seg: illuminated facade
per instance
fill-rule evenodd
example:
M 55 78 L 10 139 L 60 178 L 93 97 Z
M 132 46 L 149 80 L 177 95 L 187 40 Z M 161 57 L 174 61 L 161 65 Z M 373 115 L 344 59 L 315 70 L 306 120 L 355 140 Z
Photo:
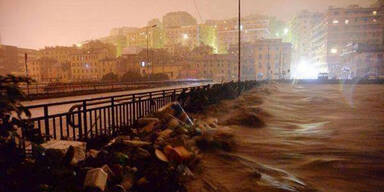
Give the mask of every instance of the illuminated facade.
M 281 39 L 270 39 L 268 40 L 259 40 L 252 43 L 245 43 L 242 45 L 241 60 L 241 70 L 242 80 L 254 80 L 277 79 L 285 79 L 290 78 L 291 74 L 291 64 L 292 44 L 283 42 Z M 238 48 L 234 46 L 230 48 L 230 54 L 238 55 Z
M 58 82 L 81 81 L 92 81 L 99 80 L 106 74 L 112 72 L 116 72 L 116 64 L 118 60 L 115 58 L 116 51 L 114 46 L 97 41 L 91 41 L 81 45 L 81 48 L 76 46 L 70 47 L 47 47 L 38 51 L 37 58 L 28 63 L 29 73 L 30 76 L 37 81 L 44 82 Z
M 237 80 L 237 59 L 234 55 L 228 54 L 213 54 L 211 55 L 192 56 L 187 58 L 188 73 L 187 76 L 192 78 L 211 79 L 219 82 Z
M 217 32 L 218 50 L 219 53 L 227 53 L 229 47 L 233 44 L 238 44 L 238 18 L 231 18 L 233 19 L 221 20 L 207 20 L 206 24 L 215 28 Z M 269 17 L 263 16 L 255 15 L 257 16 L 250 16 L 242 18 L 242 24 L 241 28 L 242 32 L 242 42 L 253 42 L 262 39 L 266 39 L 271 37 L 268 27 L 269 27 Z
M 28 72 L 30 77 L 39 82 L 51 82 L 66 81 L 70 81 L 71 79 L 70 69 L 71 55 L 76 53 L 80 51 L 80 49 L 76 47 L 68 47 L 58 46 L 56 47 L 47 47 L 38 51 L 35 59 L 28 62 Z
M 345 46 L 351 43 L 363 43 L 371 45 L 379 45 L 383 44 L 384 26 L 384 9 L 381 7 L 373 7 L 363 8 L 355 5 L 344 8 L 329 8 L 323 21 L 313 28 L 319 32 L 313 34 L 312 39 L 313 47 L 311 48 L 317 62 L 324 63 L 325 60 L 331 78 L 341 78 L 342 74 L 342 58 L 340 55 Z
M 345 47 L 342 54 L 342 67 L 340 75 L 340 78 L 345 79 L 353 79 L 357 78 L 358 79 L 367 78 L 384 79 L 384 47 L 381 45 L 373 45 L 358 43 L 356 44 L 350 44 Z
M 192 49 L 201 45 L 210 45 L 217 53 L 217 46 L 216 31 L 213 27 L 203 24 L 195 25 L 176 27 L 170 27 L 164 29 L 164 35 L 165 39 L 164 43 L 166 48 L 171 48 L 177 46 L 181 46 L 188 47 Z
M 95 53 L 81 53 L 83 54 L 78 54 L 72 55 L 71 68 L 72 81 L 93 81 L 100 80 L 105 74 L 112 73 L 110 72 L 116 73 L 116 64 L 117 60 L 115 59 L 108 58 L 102 57 L 99 55 Z
M 311 55 L 312 43 L 312 39 L 313 33 L 319 33 L 322 29 L 318 28 L 314 31 L 314 27 L 323 21 L 325 16 L 323 13 L 313 12 L 305 10 L 298 13 L 289 23 L 289 29 L 288 36 L 289 42 L 291 42 L 293 47 L 293 51 L 292 58 L 293 62 L 292 69 L 295 73 L 298 69 L 297 68 L 300 64 L 300 62 L 305 62 L 305 65 L 314 65 L 313 59 L 313 55 Z M 319 68 L 319 66 L 309 66 L 315 68 Z
M 162 48 L 164 44 L 164 31 L 161 25 L 151 25 L 153 26 L 148 26 L 140 28 L 134 31 L 132 31 L 126 34 L 126 37 L 127 47 L 134 47 L 147 48 L 148 45 L 148 48 Z

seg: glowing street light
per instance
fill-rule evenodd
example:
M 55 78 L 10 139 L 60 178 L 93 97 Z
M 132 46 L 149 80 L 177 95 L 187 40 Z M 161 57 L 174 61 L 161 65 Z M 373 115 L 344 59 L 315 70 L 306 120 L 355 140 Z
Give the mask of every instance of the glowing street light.
M 286 27 L 284 30 L 284 35 L 287 35 L 289 31 L 288 27 L 287 29 Z

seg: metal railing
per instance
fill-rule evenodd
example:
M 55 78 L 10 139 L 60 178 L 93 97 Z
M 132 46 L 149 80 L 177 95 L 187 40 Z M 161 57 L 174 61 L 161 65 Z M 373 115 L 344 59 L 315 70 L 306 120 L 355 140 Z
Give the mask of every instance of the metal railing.
M 257 82 L 241 82 L 243 83 L 218 84 L 212 85 L 212 84 L 160 90 L 159 91 L 141 92 L 136 93 L 95 98 L 79 100 L 66 101 L 53 103 L 26 106 L 30 110 L 39 111 L 43 114 L 30 119 L 35 131 L 46 140 L 54 139 L 61 140 L 90 141 L 95 141 L 92 139 L 103 137 L 115 136 L 123 132 L 129 132 L 137 120 L 151 113 L 156 111 L 168 103 L 175 101 L 179 101 L 183 105 L 188 99 L 187 95 L 193 96 L 193 93 L 200 93 L 201 89 L 214 91 L 217 90 L 227 91 L 229 87 L 239 90 L 239 95 L 241 91 L 251 87 Z M 22 136 L 19 143 L 20 147 L 24 149 L 27 153 L 31 150 L 30 142 L 26 141 L 24 130 L 19 134 Z M 63 108 L 65 108 L 64 112 L 60 112 Z
M 113 136 L 127 130 L 132 127 L 136 120 L 149 114 L 157 110 L 168 103 L 175 101 L 181 93 L 187 93 L 196 88 L 208 88 L 209 85 L 198 86 L 172 89 L 165 89 L 160 91 L 144 92 L 132 94 L 97 98 L 62 102 L 27 106 L 28 109 L 33 110 L 39 109 L 43 111 L 43 115 L 36 117 L 30 119 L 40 134 L 46 140 L 52 139 L 65 140 L 79 140 L 84 141 L 93 139 L 99 136 Z M 50 114 L 50 109 L 60 107 L 67 107 L 70 106 L 67 112 Z M 21 146 L 28 151 L 28 147 L 23 139 Z
M 155 86 L 166 85 L 174 85 L 190 83 L 202 83 L 211 82 L 211 80 L 199 79 L 185 79 L 181 80 L 177 80 L 155 81 L 149 81 L 127 82 L 94 82 L 72 83 L 39 83 L 21 84 L 20 86 L 24 92 L 30 97 L 43 96 L 48 96 L 53 95 L 53 96 L 66 94 L 79 93 L 93 93 L 106 91 L 110 91 L 129 90 L 143 88 L 150 88 Z

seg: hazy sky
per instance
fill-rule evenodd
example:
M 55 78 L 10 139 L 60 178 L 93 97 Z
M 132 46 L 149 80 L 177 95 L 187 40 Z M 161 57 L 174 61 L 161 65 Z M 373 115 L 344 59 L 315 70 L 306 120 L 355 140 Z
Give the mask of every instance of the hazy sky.
M 160 18 L 166 13 L 170 11 L 188 11 L 200 21 L 198 10 L 203 21 L 207 19 L 218 19 L 236 16 L 237 12 L 237 0 L 195 0 L 196 8 L 194 4 L 194 0 L 0 0 L 0 35 L 2 44 L 15 45 L 20 47 L 33 48 L 41 48 L 45 46 L 60 45 L 70 45 L 85 40 L 92 39 L 108 35 L 110 29 L 114 27 L 125 26 L 144 26 L 149 19 L 156 18 Z M 346 6 L 350 4 L 359 4 L 363 6 L 367 6 L 374 2 L 374 0 L 242 0 L 243 7 L 242 11 L 244 15 L 255 13 L 273 15 L 286 20 L 294 15 L 298 11 L 303 9 L 324 10 L 330 5 L 339 6 Z

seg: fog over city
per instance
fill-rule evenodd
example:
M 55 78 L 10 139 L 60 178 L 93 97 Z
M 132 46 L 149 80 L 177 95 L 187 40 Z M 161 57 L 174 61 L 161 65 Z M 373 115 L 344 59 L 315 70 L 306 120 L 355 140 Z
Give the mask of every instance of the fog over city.
M 237 1 L 233 0 L 148 0 L 141 1 L 125 0 L 59 0 L 0 0 L 0 39 L 3 44 L 12 45 L 28 48 L 42 48 L 45 46 L 66 45 L 66 46 L 86 40 L 99 38 L 108 35 L 110 28 L 126 26 L 139 27 L 145 26 L 149 20 L 156 18 L 160 18 L 168 12 L 177 11 L 186 11 L 193 15 L 201 23 L 209 19 L 224 19 L 237 16 Z M 301 10 L 306 9 L 313 11 L 323 11 L 332 5 L 336 7 L 344 7 L 351 4 L 359 4 L 362 6 L 368 6 L 374 2 L 374 0 L 242 0 L 243 5 L 242 10 L 242 15 L 261 14 L 271 16 L 275 16 L 282 20 L 288 20 Z
M 384 191 L 384 0 L 0 0 L 0 192 L 377 192 Z

